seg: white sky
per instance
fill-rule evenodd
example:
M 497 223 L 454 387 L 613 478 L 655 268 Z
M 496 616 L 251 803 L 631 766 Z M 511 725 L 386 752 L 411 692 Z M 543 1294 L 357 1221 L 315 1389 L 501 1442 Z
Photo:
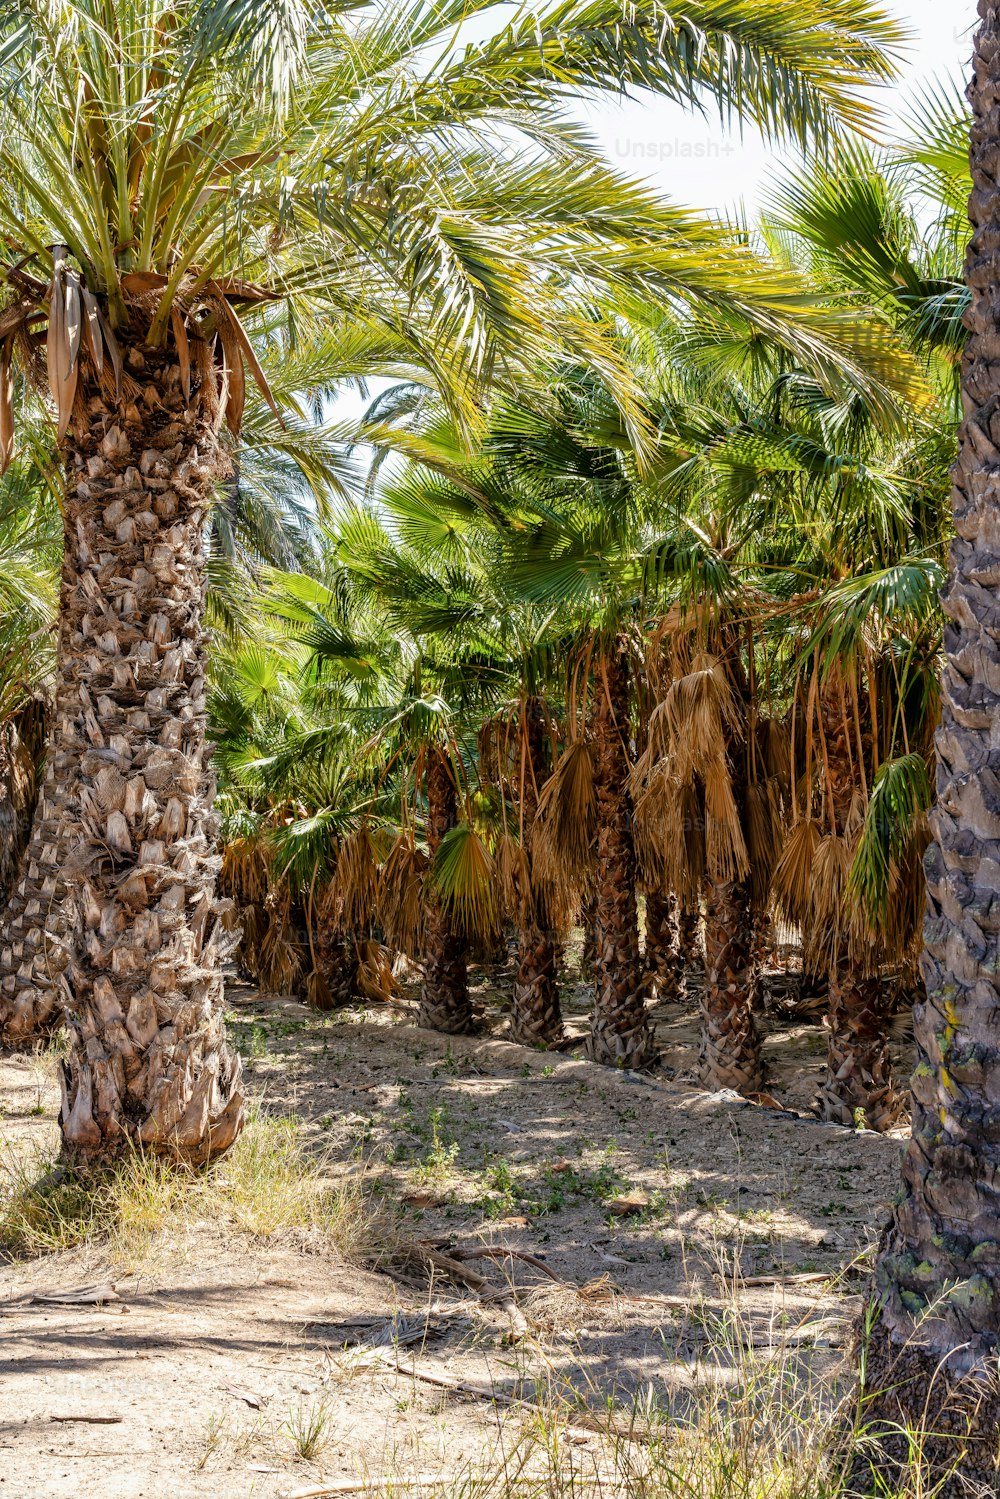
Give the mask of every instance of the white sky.
M 781 164 L 781 156 L 769 150 L 755 132 L 724 131 L 716 115 L 700 116 L 653 95 L 620 104 L 581 104 L 581 116 L 596 133 L 612 165 L 624 173 L 650 181 L 675 201 L 693 208 L 732 210 L 742 204 L 751 217 L 766 193 L 768 179 Z M 974 0 L 890 0 L 889 6 L 915 35 L 898 88 L 886 91 L 884 109 L 890 123 L 905 115 L 907 101 L 926 83 L 947 74 L 964 77 L 968 71 L 975 20 Z

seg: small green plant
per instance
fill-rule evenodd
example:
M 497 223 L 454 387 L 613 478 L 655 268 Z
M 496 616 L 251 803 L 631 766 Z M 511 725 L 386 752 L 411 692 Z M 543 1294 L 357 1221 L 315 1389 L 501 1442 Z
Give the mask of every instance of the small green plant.
M 221 1446 L 225 1436 L 226 1418 L 213 1413 L 208 1418 L 200 1452 L 196 1464 L 196 1471 L 203 1471 L 213 1455 Z
M 322 1452 L 328 1441 L 329 1410 L 325 1400 L 308 1405 L 300 1404 L 290 1412 L 284 1428 L 298 1456 L 306 1461 L 312 1461 Z
M 429 1112 L 430 1142 L 423 1157 L 415 1166 L 415 1173 L 420 1180 L 425 1181 L 440 1179 L 449 1175 L 453 1169 L 461 1148 L 457 1141 L 447 1139 L 445 1133 L 446 1111 L 440 1107 L 435 1107 Z

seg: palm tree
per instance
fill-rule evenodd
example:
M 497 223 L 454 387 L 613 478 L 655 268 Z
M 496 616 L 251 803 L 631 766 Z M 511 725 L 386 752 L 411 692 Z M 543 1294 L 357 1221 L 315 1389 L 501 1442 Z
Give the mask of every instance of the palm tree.
M 519 756 L 518 798 L 524 866 L 524 885 L 518 911 L 518 948 L 511 1018 L 511 1038 L 522 1044 L 539 1047 L 558 1046 L 564 1040 L 559 985 L 559 964 L 561 949 L 544 885 L 534 868 L 535 829 L 540 791 L 548 779 L 548 763 L 546 754 L 547 716 L 543 699 L 529 694 L 519 706 L 518 720 Z
M 617 641 L 599 655 L 595 671 L 593 725 L 593 746 L 596 846 L 594 881 L 596 892 L 594 974 L 595 991 L 588 1051 L 594 1060 L 607 1064 L 637 1068 L 650 1065 L 656 1058 L 655 1042 L 646 1016 L 645 989 L 639 951 L 636 895 L 637 877 L 629 755 L 630 725 L 629 660 L 626 643 Z
M 720 27 L 712 4 L 677 27 L 603 3 L 523 21 L 429 70 L 409 65 L 445 43 L 465 7 L 411 5 L 392 20 L 331 16 L 299 0 L 161 9 L 155 0 L 84 0 L 70 8 L 35 0 L 5 17 L 0 90 L 5 114 L 0 229 L 9 248 L 0 368 L 5 457 L 11 445 L 11 366 L 50 388 L 66 479 L 57 702 L 41 818 L 51 825 L 57 897 L 79 937 L 61 980 L 71 1039 L 62 1122 L 65 1147 L 85 1161 L 112 1157 L 129 1141 L 197 1162 L 228 1147 L 243 1121 L 241 1074 L 222 1027 L 220 961 L 228 945 L 215 902 L 213 791 L 204 731 L 203 533 L 214 490 L 235 478 L 234 444 L 242 423 L 248 371 L 261 384 L 260 363 L 242 321 L 282 297 L 333 304 L 398 327 L 416 297 L 431 317 L 406 323 L 411 341 L 453 394 L 505 344 L 514 363 L 546 346 L 559 324 L 593 350 L 594 332 L 569 318 L 553 266 L 580 263 L 563 190 L 580 166 L 553 168 L 545 189 L 559 189 L 529 231 L 539 275 L 511 276 L 517 257 L 482 253 L 463 198 L 479 148 L 443 141 L 475 121 L 510 119 L 560 86 L 640 83 L 677 92 L 707 89 L 753 118 L 810 134 L 817 123 L 865 118 L 853 87 L 890 71 L 882 49 L 901 33 L 875 9 L 845 25 L 838 0 L 813 0 L 813 28 L 785 0 Z M 486 217 L 494 234 L 522 181 L 495 165 Z
M 870 1306 L 872 1325 L 865 1358 L 863 1418 L 876 1446 L 858 1457 L 856 1482 L 868 1485 L 876 1468 L 880 1483 L 891 1486 L 908 1461 L 908 1433 L 927 1431 L 922 1450 L 924 1473 L 950 1495 L 995 1491 L 1000 1396 L 996 1384 L 996 1354 L 1000 1339 L 1000 1203 L 996 1181 L 995 1102 L 1000 1066 L 994 1037 L 998 1002 L 995 922 L 989 872 L 1000 861 L 992 739 L 999 705 L 990 666 L 995 654 L 991 568 L 996 552 L 996 487 L 1000 465 L 991 425 L 998 395 L 994 350 L 1000 318 L 993 265 L 999 222 L 994 165 L 997 149 L 995 100 L 1000 81 L 1000 19 L 993 4 L 981 0 L 970 91 L 972 193 L 968 207 L 973 233 L 965 269 L 971 300 L 965 319 L 969 337 L 961 373 L 965 413 L 953 477 L 952 507 L 956 532 L 944 598 L 946 666 L 942 682 L 942 721 L 936 737 L 937 799 L 931 817 L 934 839 L 926 859 L 928 897 L 922 970 L 927 1000 L 915 1009 L 918 1058 L 912 1084 L 913 1132 L 903 1163 L 903 1193 L 881 1245 Z
M 473 1029 L 474 1019 L 468 988 L 468 946 L 466 938 L 457 928 L 448 904 L 432 881 L 424 907 L 423 976 L 421 987 L 420 1024 L 448 1034 L 467 1034 Z M 428 851 L 432 862 L 440 856 L 448 834 L 458 826 L 458 794 L 451 757 L 446 746 L 431 743 L 427 750 L 426 782 Z

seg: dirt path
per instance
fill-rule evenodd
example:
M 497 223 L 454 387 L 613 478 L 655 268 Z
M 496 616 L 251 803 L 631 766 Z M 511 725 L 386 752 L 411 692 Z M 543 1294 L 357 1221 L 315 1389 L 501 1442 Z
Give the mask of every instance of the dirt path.
M 322 1019 L 290 1001 L 262 1001 L 237 987 L 229 999 L 253 1090 L 267 1110 L 296 1115 L 306 1145 L 338 1172 L 359 1176 L 376 1201 L 401 1217 L 396 1236 L 430 1243 L 447 1256 L 493 1248 L 495 1257 L 463 1260 L 500 1292 L 494 1300 L 397 1258 L 391 1275 L 353 1269 L 293 1234 L 256 1245 L 203 1221 L 164 1231 L 142 1264 L 110 1263 L 105 1250 L 81 1248 L 0 1268 L 0 1498 L 189 1499 L 273 1499 L 367 1472 L 454 1473 L 497 1439 L 499 1412 L 490 1402 L 413 1376 L 533 1397 L 541 1386 L 581 1395 L 596 1410 L 612 1390 L 623 1404 L 647 1386 L 662 1399 L 707 1376 L 723 1379 L 739 1347 L 793 1346 L 807 1367 L 826 1374 L 839 1358 L 862 1279 L 848 1268 L 875 1236 L 896 1183 L 901 1141 L 842 1130 L 681 1086 L 601 1069 L 570 1055 L 544 1056 L 494 1040 L 446 1039 L 392 1018 Z M 51 1067 L 15 1058 L 0 1064 L 4 1157 L 54 1145 L 57 1098 Z M 110 1281 L 119 1299 L 98 1306 L 12 1301 L 32 1290 L 72 1287 Z M 310 1429 L 318 1425 L 317 1451 L 305 1458 Z M 786 1280 L 821 1273 L 835 1282 Z M 81 1414 L 114 1420 L 60 1422 Z

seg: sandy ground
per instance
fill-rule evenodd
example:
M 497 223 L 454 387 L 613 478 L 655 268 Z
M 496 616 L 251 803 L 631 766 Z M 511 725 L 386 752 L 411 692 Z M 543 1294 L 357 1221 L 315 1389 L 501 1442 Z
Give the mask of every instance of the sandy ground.
M 740 1338 L 760 1351 L 784 1342 L 824 1376 L 842 1358 L 864 1277 L 855 1261 L 870 1248 L 896 1186 L 901 1142 L 701 1092 L 680 1081 L 694 1062 L 695 1018 L 685 1004 L 663 1006 L 657 1016 L 670 1074 L 650 1079 L 597 1068 L 573 1053 L 543 1056 L 493 1038 L 449 1039 L 416 1028 L 406 1013 L 317 1018 L 292 1000 L 264 1000 L 234 983 L 228 1001 L 253 1092 L 269 1110 L 296 1115 L 307 1144 L 363 1180 L 375 1199 L 400 1217 L 398 1234 L 445 1252 L 495 1250 L 494 1256 L 463 1261 L 499 1290 L 495 1300 L 398 1260 L 390 1274 L 360 1270 L 293 1238 L 254 1244 L 205 1222 L 159 1236 L 148 1263 L 115 1265 L 98 1246 L 0 1266 L 0 1499 L 278 1498 L 373 1472 L 456 1474 L 494 1441 L 506 1418 L 487 1392 L 531 1398 L 546 1385 L 597 1409 L 611 1392 L 626 1406 L 637 1391 L 676 1397 L 700 1377 L 727 1378 L 718 1330 L 734 1304 L 742 1311 Z M 57 1097 L 51 1063 L 16 1057 L 0 1063 L 0 1127 L 6 1159 L 28 1148 L 55 1146 Z M 802 1111 L 822 1063 L 822 1033 L 817 1026 L 772 1026 L 768 1041 L 774 1096 Z M 63 1305 L 14 1297 L 110 1282 L 118 1299 L 99 1305 Z M 307 1461 L 298 1451 L 309 1423 L 320 1426 L 319 1450 Z M 575 1031 L 583 1031 L 584 989 L 568 994 Z M 484 985 L 487 1029 L 501 1023 L 496 993 Z M 833 1281 L 787 1281 L 812 1273 Z

